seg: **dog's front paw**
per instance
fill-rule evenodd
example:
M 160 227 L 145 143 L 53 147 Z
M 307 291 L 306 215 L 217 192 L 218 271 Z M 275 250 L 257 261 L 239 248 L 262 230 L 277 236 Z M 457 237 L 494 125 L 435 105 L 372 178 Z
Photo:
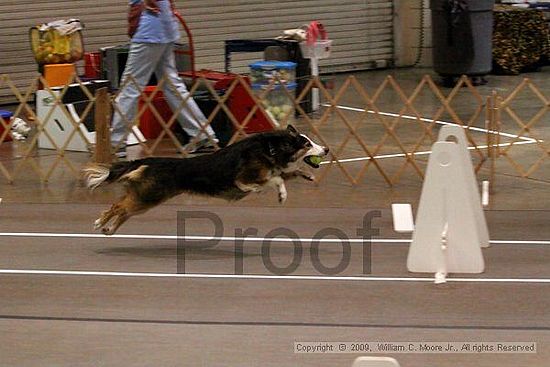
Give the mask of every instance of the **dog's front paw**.
M 279 202 L 280 204 L 284 204 L 286 202 L 287 198 L 287 194 L 285 193 L 280 193 L 279 196 Z
M 305 180 L 313 182 L 314 180 L 315 182 L 315 175 L 309 172 L 304 172 L 303 171 L 302 176 Z
M 237 188 L 244 192 L 254 192 L 256 193 L 261 191 L 261 186 L 257 184 L 245 184 L 239 181 L 235 181 L 235 186 L 236 184 Z
M 279 203 L 284 204 L 288 195 L 286 189 L 285 185 L 284 184 L 280 186 L 279 187 Z

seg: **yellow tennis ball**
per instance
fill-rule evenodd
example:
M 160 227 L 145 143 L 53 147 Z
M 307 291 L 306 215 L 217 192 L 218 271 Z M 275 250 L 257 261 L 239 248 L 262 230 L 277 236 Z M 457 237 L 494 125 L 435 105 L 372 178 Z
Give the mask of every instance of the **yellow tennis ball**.
M 312 163 L 318 165 L 322 162 L 322 158 L 319 156 L 311 156 L 309 159 Z

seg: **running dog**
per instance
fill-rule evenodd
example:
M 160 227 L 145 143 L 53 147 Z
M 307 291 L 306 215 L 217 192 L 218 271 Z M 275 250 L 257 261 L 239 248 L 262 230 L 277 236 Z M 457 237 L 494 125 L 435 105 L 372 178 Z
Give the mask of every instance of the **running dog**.
M 213 153 L 186 158 L 148 158 L 127 162 L 117 162 L 110 166 L 97 164 L 90 165 L 83 170 L 84 182 L 91 191 L 105 183 L 122 182 L 125 186 L 126 194 L 108 210 L 104 211 L 95 222 L 95 229 L 101 229 L 103 234 L 112 235 L 127 220 L 134 215 L 141 214 L 169 199 L 183 193 L 220 197 L 229 200 L 240 200 L 249 194 L 270 186 L 277 188 L 280 204 L 287 200 L 286 179 L 301 177 L 310 181 L 314 181 L 314 176 L 300 166 L 302 161 L 314 168 L 319 168 L 319 157 L 327 156 L 329 149 L 315 143 L 305 135 L 298 133 L 294 127 L 289 125 L 287 129 L 255 134 Z

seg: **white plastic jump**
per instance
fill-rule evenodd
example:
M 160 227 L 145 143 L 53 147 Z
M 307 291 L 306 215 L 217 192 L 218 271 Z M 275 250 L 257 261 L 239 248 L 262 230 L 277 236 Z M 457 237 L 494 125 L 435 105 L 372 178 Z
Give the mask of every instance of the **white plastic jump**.
M 359 357 L 353 363 L 352 367 L 400 367 L 399 363 L 393 358 L 387 357 Z
M 444 282 L 447 273 L 482 273 L 485 267 L 481 247 L 489 247 L 489 236 L 478 187 L 470 155 L 467 148 L 467 141 L 463 128 L 458 126 L 443 126 L 440 131 L 438 142 L 433 145 L 422 190 L 413 237 L 408 256 L 407 267 L 410 272 L 436 273 L 436 282 Z M 452 136 L 456 142 L 449 141 Z
M 392 213 L 393 217 L 394 231 L 401 233 L 410 233 L 414 231 L 414 222 L 413 217 L 412 208 L 410 204 L 392 204 Z

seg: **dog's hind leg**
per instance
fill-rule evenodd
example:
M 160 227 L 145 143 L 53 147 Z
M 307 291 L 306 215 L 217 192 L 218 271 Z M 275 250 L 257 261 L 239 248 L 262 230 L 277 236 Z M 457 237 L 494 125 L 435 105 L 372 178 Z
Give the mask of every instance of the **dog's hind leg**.
M 135 215 L 143 213 L 155 205 L 157 203 L 144 203 L 137 199 L 137 196 L 132 193 L 128 193 L 121 201 L 113 206 L 114 208 L 110 214 L 115 219 L 106 227 L 102 228 L 102 233 L 106 235 L 111 235 L 115 233 L 119 227 L 131 217 Z
M 121 206 L 125 201 L 129 193 L 126 193 L 126 195 L 122 197 L 107 210 L 103 211 L 98 219 L 95 220 L 94 225 L 94 229 L 98 230 L 103 227 L 116 216 L 120 213 L 122 209 Z
M 110 209 L 103 211 L 98 219 L 95 220 L 94 225 L 94 229 L 97 230 L 101 228 L 107 224 L 116 214 L 116 208 L 117 204 L 113 204 Z
M 120 226 L 131 217 L 127 213 L 122 213 L 117 215 L 113 221 L 109 226 L 102 229 L 102 233 L 106 235 L 113 235 Z
M 124 198 L 118 202 L 112 205 L 110 209 L 104 211 L 100 216 L 94 223 L 94 229 L 99 230 L 97 229 L 102 229 L 102 233 L 109 232 L 105 226 L 111 221 L 115 218 L 115 221 L 124 211 L 121 205 L 122 201 L 123 203 Z

